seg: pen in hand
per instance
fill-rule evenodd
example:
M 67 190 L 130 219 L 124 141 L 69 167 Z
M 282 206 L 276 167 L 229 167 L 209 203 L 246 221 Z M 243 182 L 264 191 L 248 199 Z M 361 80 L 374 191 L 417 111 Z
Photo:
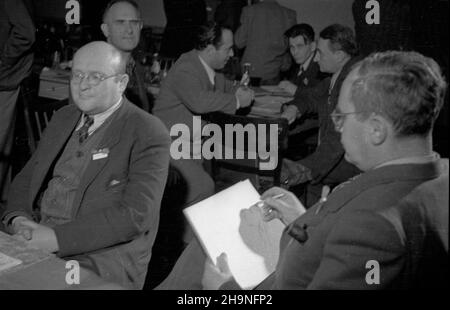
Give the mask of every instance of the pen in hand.
M 269 198 L 275 199 L 279 199 L 286 195 L 283 193 L 280 194 L 278 194 L 271 197 Z M 257 206 L 261 208 L 263 208 L 263 207 L 265 204 L 264 200 L 260 200 L 260 201 L 256 203 L 256 207 Z M 270 214 L 270 213 L 274 209 L 270 208 L 263 214 L 266 215 Z

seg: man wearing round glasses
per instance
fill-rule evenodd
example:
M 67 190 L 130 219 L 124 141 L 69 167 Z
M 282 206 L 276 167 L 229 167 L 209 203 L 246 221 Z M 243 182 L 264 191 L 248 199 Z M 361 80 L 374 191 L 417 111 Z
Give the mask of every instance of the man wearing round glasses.
M 64 107 L 53 116 L 32 158 L 14 180 L 6 210 L 1 218 L 10 232 L 31 245 L 56 254 L 61 258 L 78 261 L 81 266 L 93 271 L 106 280 L 117 283 L 126 288 L 139 289 L 143 287 L 159 220 L 159 209 L 168 171 L 170 139 L 166 128 L 160 120 L 136 107 L 123 96 L 129 78 L 125 72 L 126 62 L 121 53 L 113 46 L 105 42 L 91 42 L 78 50 L 74 57 L 70 88 L 74 104 Z

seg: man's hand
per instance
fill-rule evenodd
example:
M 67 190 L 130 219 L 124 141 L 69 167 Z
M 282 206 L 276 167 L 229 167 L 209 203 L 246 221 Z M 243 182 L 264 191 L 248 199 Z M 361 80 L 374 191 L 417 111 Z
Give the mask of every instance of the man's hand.
M 12 228 L 14 237 L 25 240 L 29 245 L 40 248 L 49 252 L 55 252 L 59 250 L 57 239 L 55 233 L 53 229 L 44 225 L 39 224 L 23 216 L 19 216 L 14 218 L 12 222 Z
M 310 169 L 298 163 L 299 162 L 292 161 L 288 159 L 284 159 L 282 164 L 281 179 L 283 186 L 289 187 L 310 181 L 312 178 L 312 173 Z
M 233 279 L 233 277 L 229 268 L 226 254 L 222 253 L 217 259 L 217 266 L 213 264 L 213 262 L 208 258 L 205 263 L 203 276 L 202 280 L 203 290 L 217 290 L 225 283 Z
M 292 124 L 297 118 L 298 114 L 298 110 L 296 106 L 294 105 L 288 105 L 284 107 L 284 109 L 281 114 L 281 117 L 287 119 L 289 124 Z
M 31 240 L 32 236 L 32 232 L 33 228 L 32 229 L 33 223 L 36 224 L 35 222 L 23 216 L 16 216 L 12 221 L 11 227 L 12 229 L 12 233 L 14 237 L 25 240 Z
M 56 252 L 60 249 L 57 240 L 56 235 L 53 229 L 44 225 L 34 223 L 33 225 L 32 236 L 31 240 L 27 242 L 32 246 L 37 247 L 46 251 L 51 252 Z
M 291 82 L 286 80 L 284 80 L 280 82 L 278 86 L 279 87 L 290 94 L 293 95 L 295 94 L 297 90 L 297 86 Z
M 249 88 L 239 87 L 236 91 L 235 95 L 239 102 L 240 107 L 243 108 L 250 106 L 250 105 L 254 99 L 254 91 Z
M 284 189 L 277 187 L 273 187 L 262 194 L 261 199 L 264 200 L 263 210 L 264 212 L 264 220 L 268 221 L 272 220 L 276 218 L 280 219 L 286 226 L 288 225 L 304 213 L 307 211 L 302 204 L 297 198 L 294 194 Z M 273 199 L 272 197 L 279 194 L 283 194 L 281 198 Z

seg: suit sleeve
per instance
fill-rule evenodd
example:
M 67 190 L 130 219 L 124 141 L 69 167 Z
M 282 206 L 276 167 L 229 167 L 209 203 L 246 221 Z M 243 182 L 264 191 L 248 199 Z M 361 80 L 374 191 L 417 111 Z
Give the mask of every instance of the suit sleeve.
M 32 210 L 28 207 L 29 205 L 28 201 L 30 194 L 30 183 L 35 163 L 36 151 L 31 158 L 24 167 L 14 179 L 11 185 L 10 190 L 8 194 L 8 203 L 6 208 L 4 212 L 0 215 L 1 219 L 4 223 L 7 229 L 11 234 L 10 228 L 8 225 L 13 218 L 17 216 L 24 216 L 35 221 L 37 220 L 32 217 Z
M 236 47 L 240 49 L 244 48 L 247 44 L 249 27 L 249 15 L 247 7 L 243 7 L 240 19 L 240 25 L 235 34 L 234 39 Z
M 399 235 L 393 225 L 384 216 L 368 211 L 358 211 L 348 214 L 344 214 L 330 233 L 325 245 L 321 263 L 307 289 L 379 289 L 387 288 L 402 271 L 405 263 L 405 250 Z M 379 284 L 368 284 L 376 281 L 379 274 Z
M 340 141 L 340 135 L 336 132 L 328 132 L 328 134 L 322 139 L 320 144 L 313 153 L 303 159 L 299 160 L 298 163 L 309 168 L 312 173 L 313 182 L 318 182 L 331 173 L 331 171 L 337 167 L 344 159 L 344 151 Z
M 58 255 L 62 257 L 89 252 L 130 241 L 138 235 L 148 232 L 155 234 L 158 227 L 160 204 L 168 173 L 170 138 L 163 124 L 158 121 L 158 126 L 151 128 L 154 135 L 150 137 L 138 139 L 131 151 L 127 183 L 119 203 L 79 217 L 68 223 L 54 227 L 59 246 Z
M 10 35 L 9 36 L 4 47 L 3 57 L 1 60 L 4 66 L 13 66 L 22 56 L 25 53 L 30 49 L 35 41 L 35 28 L 27 9 L 22 0 L 7 0 L 5 3 L 5 9 L 8 14 L 12 26 Z
M 326 79 L 318 84 L 314 87 L 301 88 L 297 91 L 293 100 L 287 103 L 287 104 L 296 106 L 300 114 L 311 113 L 318 113 L 318 105 L 323 104 L 326 99 L 327 91 L 329 84 L 329 79 Z
M 195 114 L 202 114 L 216 111 L 220 111 L 228 113 L 235 113 L 237 105 L 237 100 L 234 93 L 227 93 L 219 90 L 213 91 L 209 90 L 205 90 L 200 79 L 192 74 L 192 71 L 187 68 L 179 70 L 174 78 L 173 84 L 177 86 L 172 88 L 177 96 L 186 106 L 190 110 Z

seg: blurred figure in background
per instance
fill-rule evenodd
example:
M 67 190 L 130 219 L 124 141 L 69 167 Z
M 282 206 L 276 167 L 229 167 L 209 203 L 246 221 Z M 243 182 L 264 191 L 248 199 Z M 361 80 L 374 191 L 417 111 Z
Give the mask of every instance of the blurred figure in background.
M 195 44 L 195 36 L 199 27 L 207 23 L 207 17 L 206 4 L 204 0 L 164 0 L 164 9 L 167 21 L 162 40 L 160 50 L 160 55 L 166 57 L 177 59 L 180 55 L 193 49 Z
M 22 81 L 30 74 L 33 62 L 33 52 L 32 48 L 35 41 L 35 28 L 32 17 L 31 6 L 27 6 L 25 1 L 19 0 L 0 0 L 0 213 L 2 210 L 2 206 L 6 201 L 6 197 L 10 182 L 11 174 L 11 153 L 13 145 L 16 114 L 16 104 Z
M 296 24 L 296 12 L 280 5 L 274 0 L 260 0 L 259 3 L 249 6 L 243 8 L 240 20 L 240 26 L 235 34 L 235 43 L 237 48 L 245 48 L 241 63 L 251 63 L 250 77 L 260 79 L 261 84 L 272 85 L 278 84 L 280 80 L 280 71 L 285 71 L 289 69 L 291 62 L 291 58 L 288 51 L 288 42 L 283 33 L 289 28 Z
M 143 24 L 138 6 L 136 2 L 132 0 L 112 0 L 107 5 L 104 11 L 101 29 L 108 42 L 117 48 L 123 55 L 127 62 L 127 73 L 130 79 L 125 92 L 125 96 L 132 102 L 147 112 L 151 112 L 153 105 L 153 97 L 146 89 L 144 82 L 144 77 L 145 73 L 140 61 L 140 57 L 135 52 L 138 45 Z

